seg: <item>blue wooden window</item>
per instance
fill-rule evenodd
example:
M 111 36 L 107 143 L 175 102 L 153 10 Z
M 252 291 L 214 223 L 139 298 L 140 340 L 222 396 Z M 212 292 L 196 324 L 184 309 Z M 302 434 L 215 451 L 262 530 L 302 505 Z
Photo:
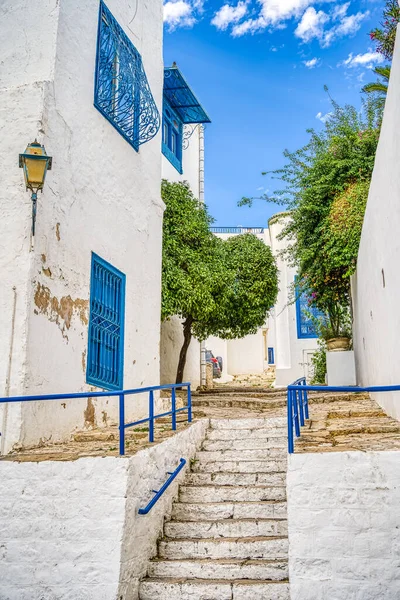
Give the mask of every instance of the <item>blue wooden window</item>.
M 318 319 L 322 317 L 323 313 L 316 308 L 309 305 L 309 297 L 305 292 L 301 296 L 297 296 L 296 303 L 297 333 L 298 338 L 317 338 L 318 334 L 314 323 L 312 319 L 313 317 Z
M 141 55 L 103 2 L 100 1 L 95 81 L 94 105 L 130 144 L 138 151 L 139 145 L 152 139 L 158 132 L 160 125 L 160 116 L 149 86 L 142 62 Z
M 123 385 L 124 330 L 125 296 L 125 275 L 94 253 L 92 253 L 90 294 L 90 312 L 88 338 L 88 350 L 86 382 L 108 390 L 122 389 Z
M 162 140 L 162 152 L 181 175 L 182 173 L 182 138 L 183 126 L 182 122 L 175 111 L 170 106 L 164 98 L 163 121 L 163 125 L 162 129 L 163 133 Z
M 273 365 L 275 364 L 274 353 L 274 349 L 273 347 L 269 347 L 268 350 L 268 363 L 269 365 Z

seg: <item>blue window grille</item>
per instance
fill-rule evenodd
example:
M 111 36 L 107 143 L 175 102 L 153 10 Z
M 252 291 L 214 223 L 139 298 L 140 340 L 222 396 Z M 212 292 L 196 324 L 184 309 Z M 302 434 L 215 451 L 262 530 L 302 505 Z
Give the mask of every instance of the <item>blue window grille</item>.
M 158 132 L 160 125 L 160 116 L 149 86 L 140 54 L 106 6 L 102 0 L 100 3 L 96 63 L 94 105 L 128 142 L 138 151 L 140 145 L 152 139 Z
M 176 113 L 171 107 L 165 98 L 164 99 L 162 135 L 162 152 L 180 174 L 182 174 L 182 153 L 183 125 L 181 120 Z
M 124 326 L 125 298 L 125 275 L 94 253 L 92 253 L 90 300 L 90 312 L 88 338 L 88 350 L 86 382 L 108 390 L 123 389 Z
M 298 338 L 317 338 L 318 334 L 312 318 L 319 319 L 323 317 L 323 313 L 316 308 L 309 305 L 309 297 L 305 292 L 299 296 L 297 296 L 296 303 L 297 333 Z
M 273 347 L 269 347 L 268 350 L 268 363 L 269 365 L 273 365 L 275 364 L 274 353 L 274 349 Z

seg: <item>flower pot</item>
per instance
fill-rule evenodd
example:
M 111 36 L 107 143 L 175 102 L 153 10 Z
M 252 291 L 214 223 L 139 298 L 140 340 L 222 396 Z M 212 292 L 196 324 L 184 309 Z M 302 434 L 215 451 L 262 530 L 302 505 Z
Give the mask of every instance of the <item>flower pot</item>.
M 344 351 L 348 351 L 350 347 L 350 339 L 346 337 L 337 337 L 326 341 L 327 350 L 330 352 Z

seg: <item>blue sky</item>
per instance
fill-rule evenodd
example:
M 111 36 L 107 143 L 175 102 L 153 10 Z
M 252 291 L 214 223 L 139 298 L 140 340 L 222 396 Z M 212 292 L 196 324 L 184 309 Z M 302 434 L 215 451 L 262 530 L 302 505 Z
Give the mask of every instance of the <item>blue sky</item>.
M 360 105 L 360 89 L 364 83 L 374 79 L 371 69 L 382 60 L 369 39 L 368 32 L 379 23 L 384 0 L 353 0 L 349 2 L 297 0 L 254 0 L 226 3 L 213 0 L 168 0 L 164 5 L 165 34 L 164 41 L 164 58 L 166 66 L 176 62 L 213 121 L 206 129 L 206 202 L 218 226 L 266 226 L 268 217 L 282 209 L 278 206 L 259 201 L 251 207 L 237 207 L 237 201 L 243 196 L 257 195 L 267 189 L 277 189 L 280 183 L 260 174 L 264 171 L 279 168 L 283 163 L 282 151 L 286 148 L 295 150 L 308 140 L 306 128 L 322 126 L 321 120 L 330 110 L 329 99 L 323 88 L 327 83 L 331 94 L 338 102 Z

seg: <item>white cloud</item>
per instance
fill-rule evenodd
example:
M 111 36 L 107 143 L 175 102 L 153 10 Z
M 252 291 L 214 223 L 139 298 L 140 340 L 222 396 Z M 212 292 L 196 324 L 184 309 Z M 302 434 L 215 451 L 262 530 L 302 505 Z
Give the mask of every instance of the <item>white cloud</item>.
M 324 11 L 316 11 L 314 7 L 309 7 L 302 16 L 302 18 L 295 31 L 295 35 L 300 38 L 304 42 L 310 42 L 313 38 L 322 39 L 324 31 L 324 25 L 329 21 L 329 17 Z
M 261 17 L 256 19 L 250 19 L 240 24 L 234 26 L 231 33 L 233 37 L 239 37 L 248 33 L 252 34 L 262 30 L 266 28 L 265 20 Z
M 359 54 L 355 56 L 351 53 L 348 58 L 337 66 L 344 66 L 348 68 L 360 67 L 369 68 L 373 68 L 374 65 L 382 63 L 386 59 L 379 53 L 370 51 L 363 54 Z
M 326 47 L 330 45 L 336 38 L 344 37 L 350 35 L 354 35 L 360 29 L 361 25 L 365 18 L 369 16 L 368 10 L 366 13 L 359 12 L 353 15 L 341 15 L 340 23 L 329 30 L 325 35 L 323 41 L 323 45 Z M 348 7 L 348 5 L 344 5 L 344 7 Z
M 322 123 L 326 123 L 326 122 L 332 115 L 332 113 L 326 113 L 325 116 L 322 112 L 318 112 L 317 116 L 316 114 L 316 119 L 320 120 Z
M 164 22 L 168 25 L 170 30 L 173 30 L 179 27 L 192 27 L 196 21 L 193 12 L 193 6 L 184 0 L 178 0 L 174 2 L 170 0 L 165 3 L 163 8 L 164 10 Z
M 242 19 L 246 15 L 248 8 L 247 2 L 243 1 L 239 1 L 237 5 L 233 6 L 228 4 L 224 4 L 215 14 L 211 22 L 217 29 L 222 30 L 226 30 L 230 24 L 236 23 Z
M 307 61 L 303 61 L 303 64 L 309 69 L 311 69 L 317 66 L 319 62 L 319 60 L 318 58 L 314 58 Z

